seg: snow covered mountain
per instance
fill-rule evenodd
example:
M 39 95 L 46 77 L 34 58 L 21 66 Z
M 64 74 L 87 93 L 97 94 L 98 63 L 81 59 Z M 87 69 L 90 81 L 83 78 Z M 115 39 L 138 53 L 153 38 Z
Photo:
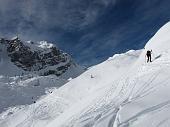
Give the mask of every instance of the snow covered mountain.
M 71 80 L 63 86 L 55 90 L 50 94 L 39 99 L 35 104 L 13 107 L 4 112 L 0 116 L 0 126 L 3 127 L 169 127 L 170 125 L 170 53 L 170 22 L 161 28 L 151 40 L 146 44 L 145 48 L 138 51 L 132 50 L 122 54 L 117 54 L 100 64 L 92 67 L 76 78 Z M 153 63 L 146 63 L 145 58 L 145 54 L 148 49 L 153 49 Z
M 35 101 L 43 95 L 50 93 L 52 90 L 57 88 L 63 85 L 67 82 L 69 78 L 74 78 L 84 72 L 83 68 L 75 63 L 71 57 L 71 56 L 58 49 L 54 44 L 49 43 L 45 41 L 37 42 L 28 41 L 28 42 L 21 41 L 18 37 L 10 39 L 3 39 L 5 38 L 0 39 L 0 113 L 10 107 L 18 105 L 22 105 L 34 103 Z
M 76 77 L 80 72 L 80 67 L 76 64 L 74 63 L 72 59 L 68 54 L 63 52 L 57 48 L 54 44 L 49 43 L 45 41 L 38 42 L 34 42 L 30 41 L 26 42 L 21 41 L 18 37 L 16 37 L 11 40 L 3 39 L 3 37 L 0 41 L 0 70 L 1 70 L 0 74 L 4 75 L 14 75 L 19 74 L 30 73 L 30 72 L 45 76 L 47 75 L 54 74 L 58 76 L 62 75 L 66 72 L 71 70 L 75 72 L 74 73 L 70 73 L 68 78 L 71 77 Z M 10 71 L 6 70 L 9 69 Z

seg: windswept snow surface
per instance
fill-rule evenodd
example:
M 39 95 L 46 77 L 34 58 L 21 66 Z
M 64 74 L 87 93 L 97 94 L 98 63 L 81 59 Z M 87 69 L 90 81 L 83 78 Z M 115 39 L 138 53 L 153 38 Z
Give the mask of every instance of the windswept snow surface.
M 118 54 L 110 58 L 104 62 L 91 68 L 75 79 L 70 79 L 68 83 L 56 90 L 47 96 L 40 99 L 35 104 L 11 108 L 4 112 L 0 116 L 0 127 L 169 127 L 170 125 L 170 53 L 170 22 L 169 22 L 159 30 L 157 34 L 147 43 L 144 49 L 135 51 L 133 50 L 123 54 Z M 154 58 L 152 63 L 145 63 L 145 54 L 148 49 L 153 51 L 153 56 Z

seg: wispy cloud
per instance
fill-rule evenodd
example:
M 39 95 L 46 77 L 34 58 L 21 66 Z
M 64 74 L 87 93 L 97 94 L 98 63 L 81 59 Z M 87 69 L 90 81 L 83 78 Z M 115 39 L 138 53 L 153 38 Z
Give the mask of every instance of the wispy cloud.
M 80 0 L 28 0 L 30 1 L 24 0 L 1 0 L 0 3 L 0 18 L 1 16 L 0 23 L 1 21 L 0 28 L 1 28 L 0 33 L 2 34 L 6 34 L 6 31 L 13 33 L 17 32 L 20 33 L 25 32 L 32 33 L 33 30 L 35 35 L 36 32 L 42 32 L 46 30 L 55 29 L 61 29 L 69 31 L 72 30 L 79 29 L 94 22 L 96 18 L 103 9 L 107 7 L 109 3 L 113 3 L 113 1 L 111 0 L 86 0 L 88 1 Z

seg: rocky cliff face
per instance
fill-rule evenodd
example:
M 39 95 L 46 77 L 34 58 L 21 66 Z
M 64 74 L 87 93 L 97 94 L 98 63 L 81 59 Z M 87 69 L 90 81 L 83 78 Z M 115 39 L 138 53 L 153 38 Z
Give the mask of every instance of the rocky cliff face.
M 6 45 L 6 49 L 11 62 L 15 64 L 18 68 L 22 68 L 25 72 L 32 72 L 37 73 L 40 75 L 47 75 L 54 74 L 58 76 L 60 76 L 64 73 L 71 68 L 76 68 L 78 65 L 74 63 L 71 57 L 66 53 L 65 53 L 52 44 L 45 41 L 37 42 L 31 42 L 33 41 L 24 42 L 22 41 L 17 37 L 14 38 L 10 40 L 1 38 L 3 39 L 0 40 L 0 44 Z

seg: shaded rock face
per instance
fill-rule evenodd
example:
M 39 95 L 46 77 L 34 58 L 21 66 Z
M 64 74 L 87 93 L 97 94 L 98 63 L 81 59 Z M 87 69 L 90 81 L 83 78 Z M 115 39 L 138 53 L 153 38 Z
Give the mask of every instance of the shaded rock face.
M 38 43 L 36 46 L 34 42 L 22 42 L 18 37 L 16 38 L 11 40 L 3 39 L 0 40 L 0 43 L 5 44 L 7 48 L 8 55 L 13 63 L 18 67 L 21 68 L 26 71 L 41 72 L 40 75 L 47 75 L 54 74 L 58 76 L 62 75 L 62 74 L 68 70 L 71 65 L 76 66 L 69 55 L 68 54 L 63 52 L 53 45 L 51 44 L 52 45 L 45 47 L 41 47 L 44 46 L 48 45 L 51 43 L 44 42 L 38 45 Z M 33 46 L 34 48 L 34 49 L 32 48 Z

